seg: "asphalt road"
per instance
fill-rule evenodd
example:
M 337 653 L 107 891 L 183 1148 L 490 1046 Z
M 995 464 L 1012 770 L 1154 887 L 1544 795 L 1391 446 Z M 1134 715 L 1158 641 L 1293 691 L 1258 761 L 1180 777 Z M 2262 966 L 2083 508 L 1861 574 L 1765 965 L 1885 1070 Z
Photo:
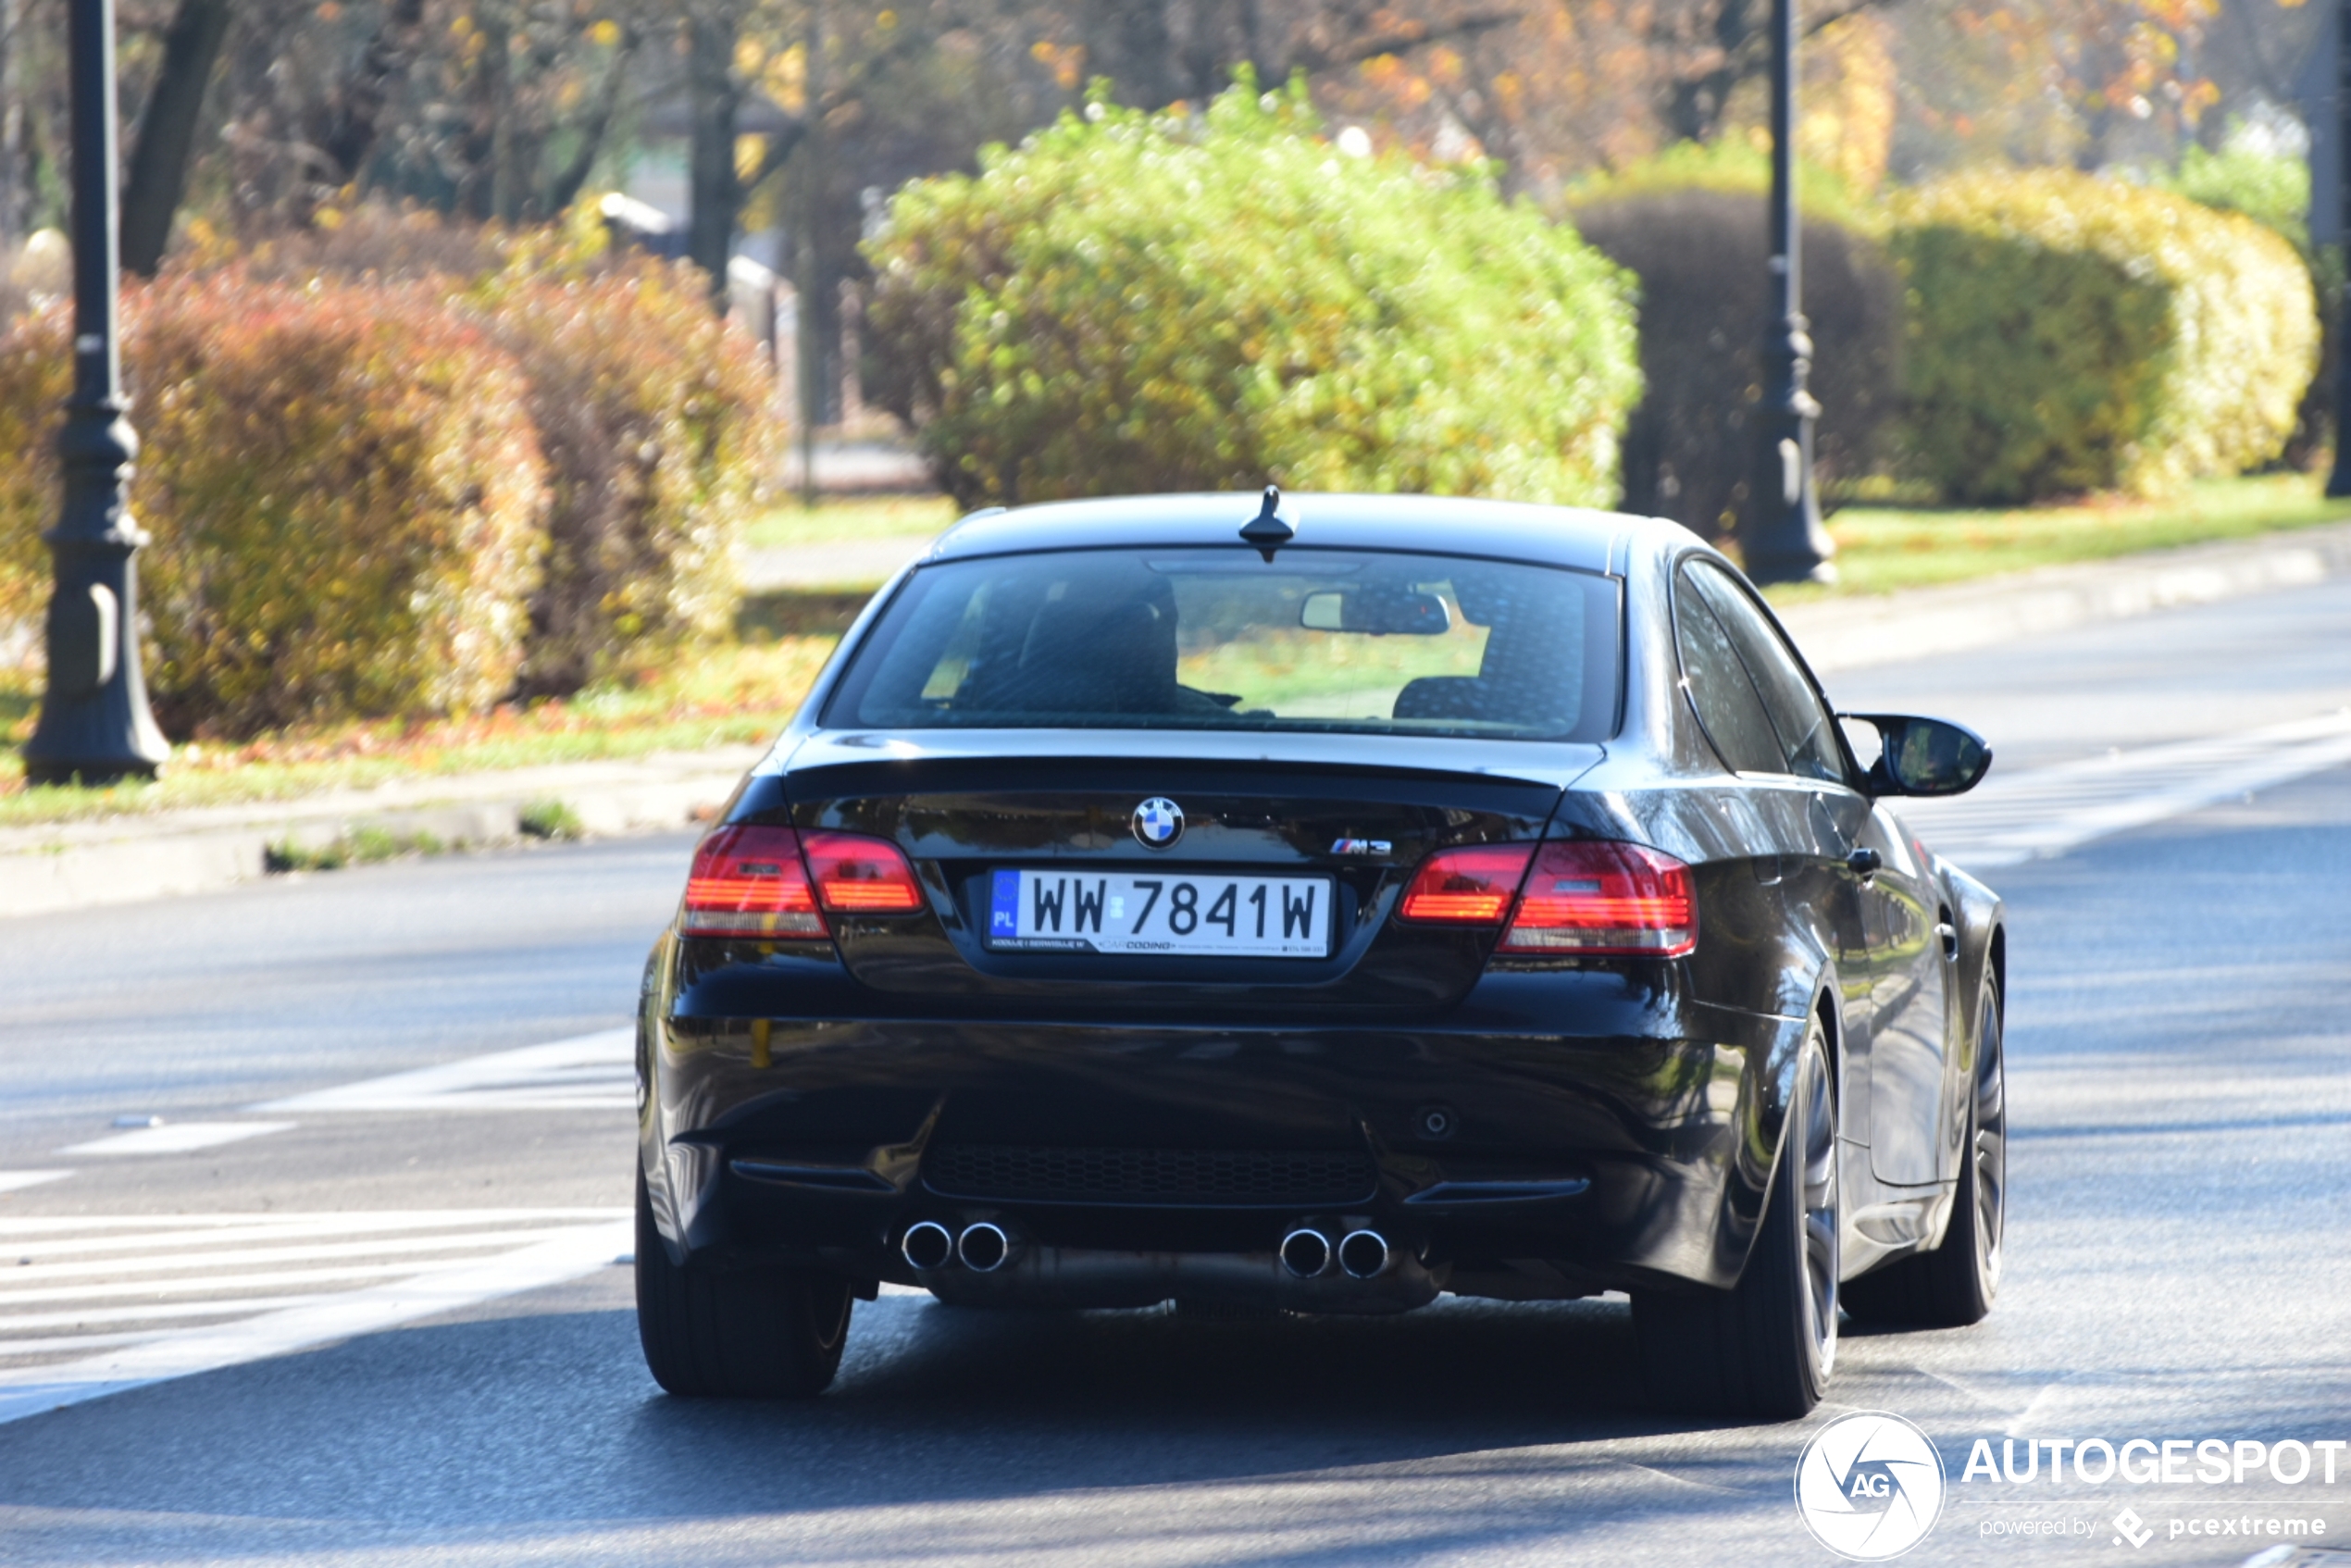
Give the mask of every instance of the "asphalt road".
M 2351 877 L 2351 772 L 2333 766 L 1998 871 L 2012 910 L 2010 1274 L 1996 1314 L 1973 1330 L 1847 1337 L 1832 1403 L 1809 1424 L 1712 1429 L 1643 1409 L 1621 1301 L 1524 1307 L 1450 1301 L 1395 1321 L 1200 1325 L 1160 1313 L 1008 1315 L 949 1310 L 905 1292 L 861 1308 L 836 1389 L 806 1407 L 710 1406 L 662 1397 L 637 1359 L 626 1268 L 591 1265 L 627 1197 L 631 1119 L 603 1046 L 319 1101 L 342 1085 L 609 1029 L 626 1016 L 646 940 L 674 900 L 687 840 L 665 838 L 325 874 L 210 897 L 0 925 L 0 1379 L 54 1363 L 5 1336 L 44 1311 L 92 1339 L 149 1299 L 125 1268 L 145 1225 L 255 1238 L 219 1277 L 279 1278 L 293 1315 L 407 1287 L 379 1248 L 395 1221 L 436 1261 L 537 1252 L 566 1282 L 477 1299 L 383 1327 L 229 1363 L 50 1412 L 0 1400 L 0 1562 L 912 1563 L 1803 1563 L 1833 1561 L 1803 1534 L 1789 1491 L 1805 1437 L 1847 1409 L 1894 1410 L 1933 1435 L 1953 1475 L 1940 1524 L 1908 1562 L 2239 1562 L 2278 1539 L 2242 1527 L 2313 1517 L 2351 1546 L 2351 1453 L 2325 1482 L 2180 1485 L 1959 1479 L 1975 1439 L 2075 1438 L 2351 1439 L 2351 943 L 2340 892 Z M 2011 769 L 2047 765 L 2306 718 L 2351 704 L 2351 586 L 2330 586 L 2084 631 L 1989 655 L 1838 678 L 1844 706 L 1913 706 L 1977 723 Z M 151 1114 L 165 1126 L 275 1127 L 184 1152 L 66 1152 Z M 302 1276 L 332 1250 L 378 1275 Z M 2113 1520 L 2126 1507 L 2155 1534 L 2133 1549 Z

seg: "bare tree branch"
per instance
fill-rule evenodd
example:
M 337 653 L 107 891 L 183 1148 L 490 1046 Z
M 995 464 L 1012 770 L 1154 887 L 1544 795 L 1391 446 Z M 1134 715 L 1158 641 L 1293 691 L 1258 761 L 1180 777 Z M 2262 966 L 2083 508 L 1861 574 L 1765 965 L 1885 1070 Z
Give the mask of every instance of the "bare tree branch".
M 1310 76 L 1437 44 L 1470 38 L 1522 21 L 1524 13 L 1515 10 L 1495 10 L 1472 13 L 1442 24 L 1407 22 L 1325 49 L 1306 49 L 1292 56 L 1279 74 L 1266 73 L 1260 78 L 1270 84 L 1301 69 Z

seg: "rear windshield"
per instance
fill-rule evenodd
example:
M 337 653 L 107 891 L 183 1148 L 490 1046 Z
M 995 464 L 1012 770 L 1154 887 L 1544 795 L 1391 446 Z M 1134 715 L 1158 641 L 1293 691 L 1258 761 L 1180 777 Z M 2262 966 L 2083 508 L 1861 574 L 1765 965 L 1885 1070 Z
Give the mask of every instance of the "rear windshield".
M 1269 565 L 1246 549 L 1064 551 L 944 563 L 917 569 L 854 653 L 822 719 L 828 727 L 1196 728 L 1331 731 L 1589 740 L 1612 728 L 1618 687 L 1619 596 L 1612 579 L 1565 569 L 1438 555 L 1287 548 Z

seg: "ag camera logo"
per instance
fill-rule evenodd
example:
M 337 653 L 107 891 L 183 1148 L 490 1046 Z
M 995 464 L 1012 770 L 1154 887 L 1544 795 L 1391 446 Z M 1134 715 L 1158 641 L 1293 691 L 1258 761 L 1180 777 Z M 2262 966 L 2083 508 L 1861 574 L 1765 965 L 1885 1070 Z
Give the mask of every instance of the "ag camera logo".
M 1799 1514 L 1814 1537 L 1836 1555 L 1858 1562 L 1879 1562 L 1897 1557 L 1924 1538 L 1936 1522 L 1945 1500 L 1947 1475 L 1939 1451 L 1922 1430 L 1906 1419 L 1885 1412 L 1860 1412 L 1839 1417 L 1813 1436 L 1797 1461 L 1794 1496 Z

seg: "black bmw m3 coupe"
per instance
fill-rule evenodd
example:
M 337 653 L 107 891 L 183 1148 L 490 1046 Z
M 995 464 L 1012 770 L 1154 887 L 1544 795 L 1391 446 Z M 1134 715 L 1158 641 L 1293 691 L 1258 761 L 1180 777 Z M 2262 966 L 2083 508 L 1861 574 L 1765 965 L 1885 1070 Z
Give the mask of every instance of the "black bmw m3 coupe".
M 808 1396 L 833 1378 L 855 1303 L 893 1281 L 960 1304 L 1399 1313 L 1448 1293 L 1520 1301 L 1629 1293 L 1646 1374 L 1661 1401 L 1731 1414 L 1796 1416 L 1819 1401 L 1833 1368 L 1839 1315 L 1949 1325 L 1980 1319 L 1998 1287 L 2005 1182 L 2000 901 L 1912 835 L 1890 804 L 1971 788 L 1991 761 L 1977 736 L 1933 718 L 1836 715 L 1768 609 L 1724 559 L 1676 525 L 1618 515 L 1462 500 L 1266 493 L 1051 504 L 967 517 L 875 597 L 784 734 L 698 846 L 678 913 L 648 961 L 640 1011 L 639 1320 L 652 1372 L 674 1394 Z

